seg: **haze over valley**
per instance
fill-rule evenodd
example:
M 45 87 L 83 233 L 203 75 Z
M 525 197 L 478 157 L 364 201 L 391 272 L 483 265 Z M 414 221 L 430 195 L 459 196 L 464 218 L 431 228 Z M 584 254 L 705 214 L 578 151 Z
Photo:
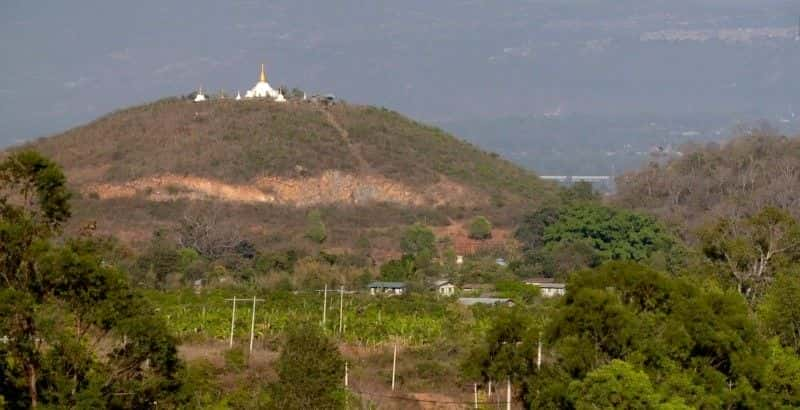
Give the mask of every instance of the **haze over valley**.
M 495 2 L 447 0 L 438 2 L 339 2 L 335 5 L 308 1 L 232 2 L 222 5 L 207 1 L 148 2 L 126 5 L 97 2 L 48 4 L 46 14 L 31 2 L 11 1 L 1 6 L 0 49 L 6 57 L 0 68 L 0 143 L 5 146 L 79 125 L 112 110 L 168 96 L 186 94 L 202 86 L 234 93 L 264 60 L 280 86 L 299 87 L 311 93 L 332 93 L 348 101 L 388 107 L 418 120 L 433 123 L 543 174 L 611 173 L 640 165 L 628 156 L 663 144 L 676 146 L 688 140 L 718 140 L 729 136 L 736 124 L 765 120 L 785 131 L 796 131 L 800 89 L 795 77 L 800 67 L 800 42 L 796 41 L 800 6 L 789 0 L 743 1 L 600 2 L 590 1 L 505 1 Z

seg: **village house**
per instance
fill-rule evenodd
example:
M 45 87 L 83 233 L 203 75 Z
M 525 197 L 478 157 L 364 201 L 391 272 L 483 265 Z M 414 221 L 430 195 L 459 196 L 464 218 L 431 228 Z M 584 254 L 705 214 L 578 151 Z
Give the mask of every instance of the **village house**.
M 405 292 L 406 294 L 407 286 L 404 282 L 387 282 L 377 281 L 369 284 L 368 287 L 371 295 L 403 295 Z
M 460 303 L 466 306 L 480 305 L 499 306 L 503 306 L 512 307 L 515 305 L 511 299 L 507 298 L 481 297 L 463 297 L 458 299 L 459 303 Z
M 536 286 L 540 288 L 540 294 L 544 297 L 550 297 L 563 296 L 566 292 L 566 285 L 562 283 L 555 282 L 555 280 L 551 278 L 535 278 L 524 281 L 526 284 Z
M 448 296 L 446 297 L 453 296 L 455 293 L 456 289 L 455 285 L 448 280 L 439 280 L 434 283 L 434 287 L 438 295 L 443 296 Z

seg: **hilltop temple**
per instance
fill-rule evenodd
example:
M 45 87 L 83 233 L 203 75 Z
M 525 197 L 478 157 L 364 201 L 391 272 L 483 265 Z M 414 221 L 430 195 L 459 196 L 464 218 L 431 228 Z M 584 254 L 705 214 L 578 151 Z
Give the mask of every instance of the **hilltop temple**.
M 199 102 L 206 101 L 206 98 L 202 91 L 202 87 L 200 87 L 194 98 L 194 102 Z
M 267 81 L 266 72 L 265 74 L 264 64 L 262 64 L 259 80 L 252 89 L 248 90 L 243 98 L 270 98 L 277 102 L 285 102 L 286 100 L 280 91 L 273 89 Z
M 259 80 L 252 89 L 246 91 L 245 95 L 243 96 L 237 91 L 235 99 L 237 101 L 244 99 L 254 99 L 261 98 L 270 99 L 276 102 L 286 102 L 286 99 L 280 90 L 273 89 L 267 80 L 264 64 L 262 64 Z M 203 102 L 208 100 L 207 96 L 203 93 L 201 86 L 195 95 L 194 102 Z M 221 92 L 219 98 L 224 99 L 224 92 Z

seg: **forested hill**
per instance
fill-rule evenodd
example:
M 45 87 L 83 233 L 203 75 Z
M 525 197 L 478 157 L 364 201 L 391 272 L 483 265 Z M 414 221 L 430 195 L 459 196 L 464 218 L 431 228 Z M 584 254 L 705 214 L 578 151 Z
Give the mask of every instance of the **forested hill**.
M 648 211 L 691 230 L 709 221 L 722 217 L 750 215 L 766 206 L 782 208 L 797 216 L 800 203 L 800 138 L 789 138 L 768 130 L 754 130 L 722 145 L 712 144 L 691 147 L 683 156 L 664 165 L 652 164 L 636 172 L 629 173 L 618 179 L 616 201 L 626 207 Z
M 52 158 L 63 167 L 78 198 L 76 204 L 76 226 L 96 219 L 99 230 L 126 239 L 147 239 L 156 228 L 170 226 L 191 209 L 217 207 L 224 219 L 257 237 L 272 236 L 278 243 L 301 236 L 306 213 L 313 208 L 325 208 L 327 226 L 336 234 L 329 236 L 329 244 L 349 245 L 358 232 L 422 220 L 438 226 L 479 214 L 489 217 L 497 226 L 508 226 L 525 210 L 554 195 L 554 186 L 539 180 L 534 174 L 430 126 L 423 125 L 386 109 L 340 103 L 330 107 L 298 100 L 283 104 L 261 101 L 238 101 L 216 99 L 199 104 L 182 99 L 171 98 L 113 113 L 91 123 L 27 145 Z

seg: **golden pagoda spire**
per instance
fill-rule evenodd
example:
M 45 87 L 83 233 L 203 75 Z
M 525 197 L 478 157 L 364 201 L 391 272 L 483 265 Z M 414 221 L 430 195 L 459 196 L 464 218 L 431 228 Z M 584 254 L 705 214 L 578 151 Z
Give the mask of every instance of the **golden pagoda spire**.
M 263 62 L 261 65 L 261 69 L 259 82 L 266 82 L 266 76 Z

